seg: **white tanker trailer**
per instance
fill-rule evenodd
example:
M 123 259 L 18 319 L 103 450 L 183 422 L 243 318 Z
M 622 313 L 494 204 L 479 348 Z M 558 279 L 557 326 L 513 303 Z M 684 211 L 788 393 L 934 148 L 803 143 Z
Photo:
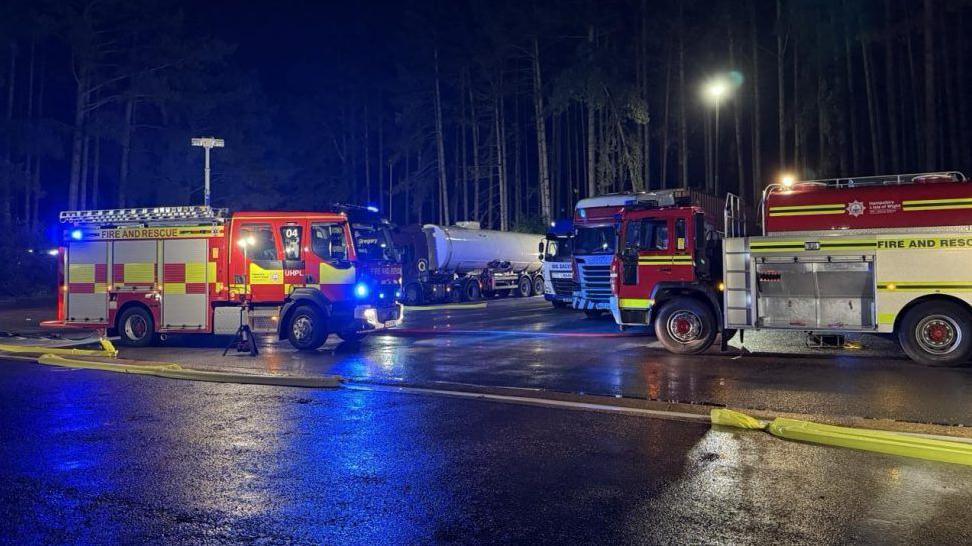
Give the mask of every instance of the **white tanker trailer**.
M 482 298 L 506 293 L 522 297 L 527 297 L 544 293 L 539 250 L 543 237 L 538 235 L 480 229 L 477 222 L 462 222 L 448 227 L 436 225 L 414 226 L 402 229 L 394 235 L 395 243 L 402 249 L 403 263 L 403 283 L 402 298 L 405 303 L 411 305 L 440 301 L 476 301 Z

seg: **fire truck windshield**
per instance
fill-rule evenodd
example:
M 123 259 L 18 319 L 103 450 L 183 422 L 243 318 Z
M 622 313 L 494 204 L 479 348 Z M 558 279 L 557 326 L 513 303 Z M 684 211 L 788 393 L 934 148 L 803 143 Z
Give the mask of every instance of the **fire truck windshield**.
M 610 254 L 614 253 L 616 236 L 614 226 L 589 227 L 578 227 L 576 231 L 573 243 L 574 250 L 574 254 L 579 255 L 604 254 Z
M 383 225 L 379 225 L 364 223 L 353 223 L 352 228 L 356 252 L 359 259 L 379 261 L 398 261 L 398 254 L 393 244 L 388 228 Z

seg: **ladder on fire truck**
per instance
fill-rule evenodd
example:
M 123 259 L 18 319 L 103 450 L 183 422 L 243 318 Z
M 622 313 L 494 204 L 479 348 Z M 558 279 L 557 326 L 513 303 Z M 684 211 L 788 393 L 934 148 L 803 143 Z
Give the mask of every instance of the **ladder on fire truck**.
M 741 328 L 753 326 L 754 315 L 749 295 L 751 288 L 751 266 L 745 242 L 747 234 L 747 222 L 744 203 L 740 197 L 728 192 L 725 203 L 723 243 L 724 279 L 725 328 Z M 724 349 L 729 340 L 723 340 Z
M 111 209 L 68 211 L 60 212 L 60 223 L 78 225 L 86 224 L 103 225 L 168 225 L 192 223 L 205 224 L 221 223 L 228 217 L 228 209 L 220 209 L 207 206 L 173 206 L 163 207 Z

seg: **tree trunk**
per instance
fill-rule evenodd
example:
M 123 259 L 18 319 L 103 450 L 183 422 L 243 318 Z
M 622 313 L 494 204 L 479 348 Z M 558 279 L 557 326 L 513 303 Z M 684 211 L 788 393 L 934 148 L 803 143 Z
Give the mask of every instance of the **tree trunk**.
M 440 221 L 445 225 L 451 225 L 449 214 L 448 205 L 448 192 L 446 166 L 444 146 L 440 82 L 438 55 L 438 49 L 434 49 L 435 77 L 435 106 L 435 122 L 438 176 L 440 192 L 440 199 L 442 214 Z
M 480 223 L 482 219 L 480 212 L 480 174 L 479 151 L 479 130 L 478 119 L 476 113 L 476 106 L 471 84 L 469 91 L 470 105 L 470 115 L 472 127 L 472 133 L 473 189 L 474 189 L 472 206 L 473 214 L 473 219 Z
M 936 125 L 936 94 L 934 35 L 934 0 L 924 0 L 923 5 L 924 68 L 923 78 L 925 83 L 924 90 L 924 132 L 925 168 L 930 171 L 934 170 L 937 165 L 937 153 L 938 147 Z
M 96 210 L 99 206 L 100 178 L 101 154 L 101 138 L 95 137 L 92 177 L 90 206 Z
M 134 97 L 129 97 L 126 102 L 125 107 L 125 123 L 122 129 L 120 157 L 119 163 L 118 194 L 118 206 L 123 208 L 129 205 L 128 187 L 129 167 L 131 151 L 131 144 L 134 130 L 135 110 L 135 101 Z
M 505 232 L 508 228 L 508 213 L 505 147 L 505 133 L 503 127 L 503 108 L 500 88 L 498 85 L 494 99 L 494 128 L 497 163 L 497 170 L 499 229 Z M 492 216 L 492 211 L 494 207 L 492 186 L 491 185 L 490 198 L 490 224 L 493 225 Z
M 753 197 L 752 206 L 757 206 L 757 201 L 762 192 L 763 184 L 761 176 L 761 153 L 762 149 L 761 138 L 761 108 L 759 76 L 760 72 L 759 61 L 759 47 L 757 29 L 757 17 L 755 5 L 755 0 L 750 0 L 750 28 L 752 48 L 753 69 L 752 73 L 753 89 L 753 115 L 752 119 L 753 149 L 752 167 L 753 171 L 752 193 Z
M 856 101 L 856 94 L 854 82 L 853 59 L 850 44 L 850 40 L 849 35 L 852 31 L 848 28 L 845 34 L 845 55 L 847 74 L 847 79 L 848 101 L 846 107 L 850 121 L 850 125 L 852 160 L 852 168 L 855 174 L 859 173 L 861 168 L 860 157 L 858 123 Z
M 887 117 L 891 156 L 890 160 L 891 168 L 895 173 L 900 172 L 899 140 L 897 96 L 898 80 L 896 76 L 894 53 L 894 45 L 891 0 L 884 0 L 885 42 L 885 89 L 887 96 L 886 102 L 887 108 Z
M 955 65 L 960 62 L 953 53 L 961 50 L 953 46 L 942 48 L 941 58 L 943 62 L 944 86 L 944 98 L 943 111 L 946 119 L 941 123 L 945 136 L 940 155 L 944 155 L 946 150 L 950 152 L 947 159 L 942 161 L 942 165 L 960 164 L 962 160 L 960 147 L 961 137 L 959 133 L 959 110 L 955 90 L 957 85 L 955 81 Z M 957 43 L 947 36 L 949 23 L 945 20 L 947 16 L 945 10 L 939 10 L 939 27 L 944 34 L 946 41 L 951 44 Z
M 11 169 L 6 169 L 12 160 L 12 146 L 8 143 L 4 157 L 5 161 L 2 167 L 9 172 L 0 173 L 0 180 L 3 184 L 0 188 L 0 225 L 9 226 L 12 222 L 12 201 L 13 197 L 12 186 L 13 182 L 10 175 Z M 17 47 L 15 41 L 9 44 L 10 58 L 7 87 L 6 124 L 10 126 L 13 115 L 13 110 L 15 95 Z
M 372 201 L 371 169 L 370 166 L 370 130 L 369 109 L 366 103 L 364 110 L 364 127 L 363 144 L 364 162 L 366 185 L 367 204 L 370 205 Z
M 872 171 L 876 173 L 884 166 L 880 156 L 879 143 L 878 141 L 880 134 L 877 124 L 876 110 L 870 64 L 866 41 L 862 40 L 861 45 L 865 83 L 865 87 L 871 140 L 872 156 Z
M 743 153 L 741 119 L 741 109 L 742 101 L 740 97 L 737 97 L 733 104 L 733 110 L 735 137 L 735 142 L 737 165 L 737 183 L 736 190 L 740 196 L 745 197 L 746 187 L 745 181 L 746 179 Z M 735 59 L 735 44 L 731 21 L 728 32 L 729 43 L 730 65 L 734 69 L 736 68 Z
M 665 82 L 663 117 L 662 129 L 661 160 L 660 170 L 661 178 L 660 182 L 661 188 L 668 188 L 669 141 L 670 125 L 671 77 L 672 62 L 670 45 L 666 42 L 666 59 Z
M 588 82 L 587 96 L 587 148 L 586 152 L 587 156 L 587 168 L 588 198 L 597 195 L 598 182 L 596 173 L 595 152 L 595 115 L 593 91 L 591 82 Z M 594 41 L 594 27 L 589 25 L 588 34 L 589 47 L 593 47 Z
M 545 116 L 544 109 L 538 39 L 534 35 L 533 44 L 533 89 L 538 155 L 538 181 L 540 193 L 540 215 L 545 224 L 552 219 L 551 200 L 551 193 L 546 134 Z
M 777 67 L 778 109 L 778 155 L 781 168 L 785 169 L 787 164 L 785 142 L 786 138 L 785 127 L 785 99 L 784 76 L 784 43 L 782 9 L 782 0 L 776 0 Z
M 470 219 L 469 212 L 468 162 L 468 150 L 466 134 L 467 130 L 466 101 L 466 91 L 465 87 L 466 83 L 465 73 L 463 73 L 460 79 L 462 87 L 459 94 L 461 108 L 459 130 L 461 142 L 461 173 L 462 211 L 462 218 L 467 221 Z
M 81 176 L 79 192 L 79 205 L 82 210 L 88 208 L 88 184 L 89 164 L 90 142 L 91 138 L 89 135 L 85 135 L 83 141 L 81 171 Z
M 679 0 L 678 13 L 678 47 L 679 83 L 679 153 L 680 187 L 689 188 L 688 175 L 688 142 L 686 108 L 686 97 L 684 51 L 684 37 L 685 33 L 684 16 L 684 0 Z

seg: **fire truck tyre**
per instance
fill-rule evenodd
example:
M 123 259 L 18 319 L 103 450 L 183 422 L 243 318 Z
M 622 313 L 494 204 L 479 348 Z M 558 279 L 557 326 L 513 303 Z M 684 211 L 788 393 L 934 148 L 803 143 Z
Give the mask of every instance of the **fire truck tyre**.
M 554 308 L 561 309 L 567 308 L 570 307 L 570 304 L 566 302 L 557 300 L 552 300 L 552 304 Z
M 471 278 L 466 280 L 462 288 L 462 301 L 471 302 L 479 301 L 481 297 L 481 289 L 478 281 Z
M 966 310 L 957 304 L 946 301 L 931 301 L 919 304 L 907 312 L 901 322 L 898 334 L 900 344 L 907 355 L 913 360 L 921 364 L 932 366 L 950 366 L 965 364 L 972 355 L 972 318 Z
M 346 331 L 342 331 L 337 334 L 342 340 L 346 342 L 353 343 L 358 342 L 362 340 L 367 336 L 367 332 L 359 332 L 352 330 L 348 330 Z
M 295 348 L 302 351 L 314 351 L 324 344 L 327 338 L 326 321 L 322 312 L 316 307 L 309 305 L 302 305 L 295 309 L 288 325 L 288 339 Z
M 135 347 L 143 347 L 151 345 L 155 339 L 154 325 L 154 321 L 151 315 L 145 308 L 138 306 L 130 307 L 123 311 L 118 321 L 118 330 L 121 345 Z
M 410 306 L 422 305 L 424 299 L 422 287 L 419 283 L 410 283 L 405 286 L 403 292 L 403 303 Z
M 666 349 L 677 354 L 697 354 L 705 351 L 711 346 L 715 339 L 717 329 L 714 318 L 709 308 L 699 301 L 689 298 L 676 298 L 663 306 L 654 321 L 656 336 Z
M 585 310 L 584 312 L 587 317 L 591 319 L 595 319 L 599 318 L 603 314 L 603 310 Z
M 536 276 L 533 280 L 533 291 L 534 295 L 542 295 L 544 292 L 544 280 L 542 276 Z
M 517 289 L 516 296 L 521 297 L 531 297 L 533 294 L 533 283 L 530 277 L 525 275 L 519 277 Z

